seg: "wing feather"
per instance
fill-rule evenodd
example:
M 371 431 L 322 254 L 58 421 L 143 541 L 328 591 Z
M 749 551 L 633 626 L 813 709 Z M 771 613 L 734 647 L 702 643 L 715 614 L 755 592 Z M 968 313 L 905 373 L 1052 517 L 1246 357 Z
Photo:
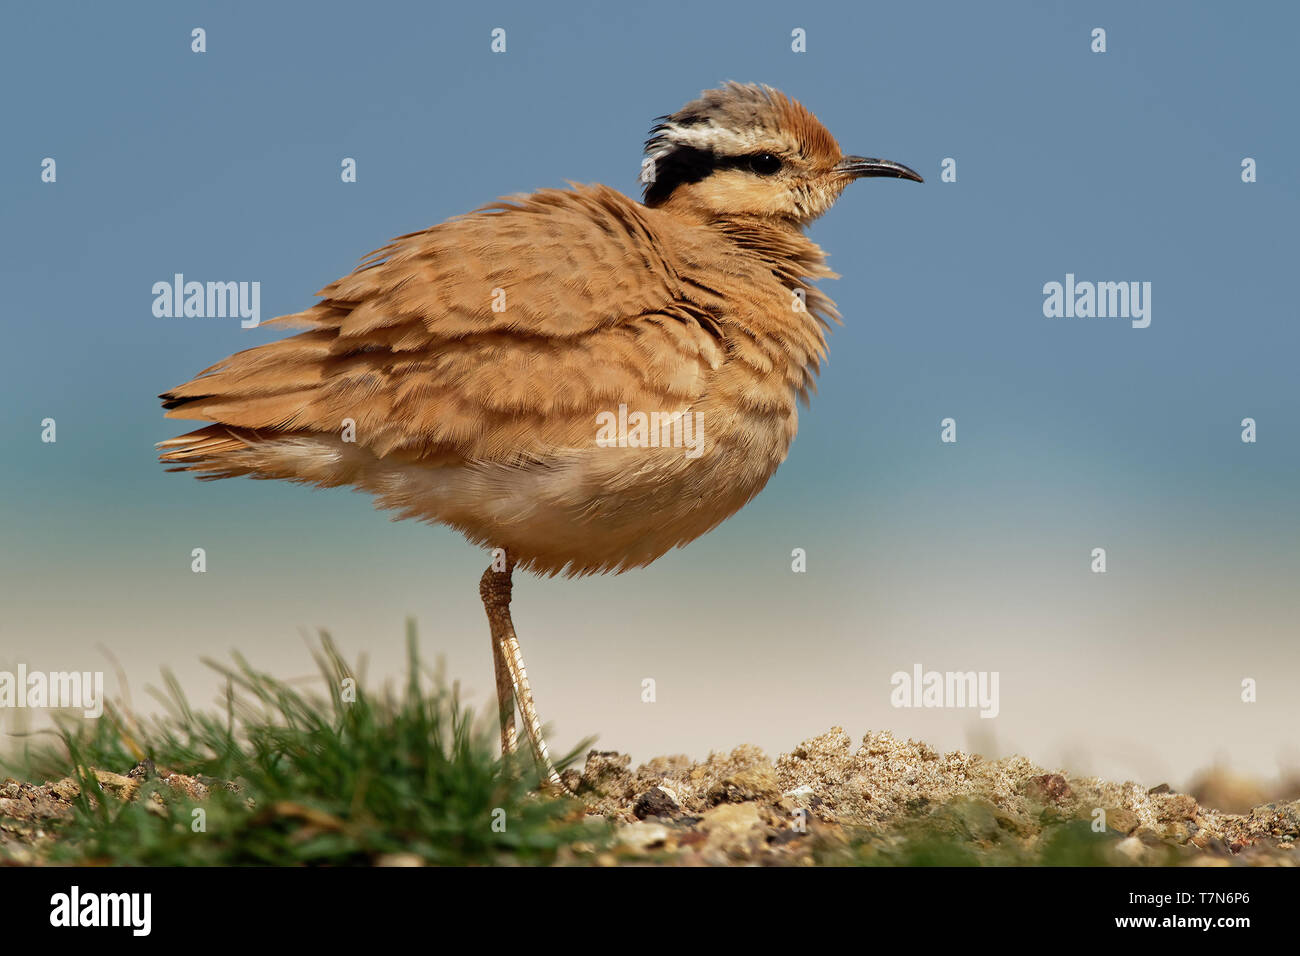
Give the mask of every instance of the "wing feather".
M 397 239 L 365 258 L 357 270 L 322 289 L 317 306 L 271 321 L 308 328 L 295 336 L 235 354 L 162 396 L 168 416 L 224 425 L 224 431 L 200 430 L 197 447 L 167 446 L 164 458 L 200 462 L 230 451 L 229 438 L 245 430 L 261 438 L 340 433 L 348 421 L 355 423 L 355 442 L 378 456 L 516 462 L 593 444 L 596 414 L 624 403 L 647 410 L 685 409 L 707 391 L 711 375 L 726 359 L 718 307 L 679 274 L 684 267 L 643 219 L 650 212 L 615 191 L 600 186 L 539 191 Z M 758 367 L 771 367 L 761 351 L 742 344 L 743 358 Z

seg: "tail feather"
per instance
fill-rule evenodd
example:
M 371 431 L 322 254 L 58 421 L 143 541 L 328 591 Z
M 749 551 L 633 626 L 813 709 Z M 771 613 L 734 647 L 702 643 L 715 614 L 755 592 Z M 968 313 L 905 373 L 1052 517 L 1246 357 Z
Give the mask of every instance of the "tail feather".
M 197 472 L 196 477 L 207 480 L 252 474 L 253 468 L 239 463 L 240 453 L 247 451 L 261 438 L 256 431 L 215 424 L 157 443 L 161 463 L 169 465 L 168 472 Z
M 335 487 L 356 482 L 367 466 L 375 462 L 372 454 L 354 444 L 346 444 L 336 437 L 309 433 L 266 432 L 221 424 L 213 424 L 157 444 L 161 462 L 171 466 L 168 470 L 194 473 L 196 477 L 205 480 L 244 476 L 256 479 L 278 479 L 324 487 Z

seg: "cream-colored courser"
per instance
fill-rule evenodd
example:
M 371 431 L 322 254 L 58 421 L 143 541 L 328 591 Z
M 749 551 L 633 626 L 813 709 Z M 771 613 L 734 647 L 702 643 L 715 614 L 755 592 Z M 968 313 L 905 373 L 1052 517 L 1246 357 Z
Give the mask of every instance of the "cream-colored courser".
M 554 575 L 619 571 L 646 564 L 712 529 L 757 495 L 786 456 L 797 429 L 797 403 L 812 390 L 836 309 L 810 280 L 834 276 L 802 228 L 827 211 L 850 182 L 863 177 L 922 178 L 899 163 L 843 155 L 833 135 L 803 106 L 767 86 L 727 84 L 660 120 L 648 139 L 643 203 L 600 184 L 517 196 L 392 242 L 320 292 L 318 305 L 273 321 L 307 328 L 297 335 L 235 354 L 162 396 L 168 416 L 212 423 L 160 444 L 161 460 L 209 479 L 243 475 L 329 486 L 352 485 L 402 516 L 451 525 L 474 542 L 502 550 L 479 584 L 492 632 L 503 750 L 514 751 L 516 699 L 540 769 L 556 784 L 508 610 L 513 567 Z M 638 412 L 657 423 L 654 437 L 636 429 Z M 632 422 L 611 438 L 608 422 Z

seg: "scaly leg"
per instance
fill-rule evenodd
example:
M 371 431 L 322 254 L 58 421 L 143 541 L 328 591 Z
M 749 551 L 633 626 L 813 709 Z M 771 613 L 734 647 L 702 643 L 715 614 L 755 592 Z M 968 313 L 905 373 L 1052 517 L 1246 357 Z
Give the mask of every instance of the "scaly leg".
M 503 756 L 513 755 L 517 749 L 514 692 L 501 641 L 502 632 L 513 630 L 509 612 L 512 584 L 509 567 L 505 573 L 497 573 L 490 566 L 480 580 L 480 593 L 490 625 L 501 738 L 501 748 Z
M 513 559 L 508 559 L 505 571 L 498 572 L 489 567 L 480 581 L 480 592 L 488 618 L 492 635 L 503 754 L 516 752 L 516 737 L 514 723 L 514 706 L 517 701 L 537 765 L 552 787 L 562 792 L 566 790 L 549 756 L 509 609 L 512 592 Z

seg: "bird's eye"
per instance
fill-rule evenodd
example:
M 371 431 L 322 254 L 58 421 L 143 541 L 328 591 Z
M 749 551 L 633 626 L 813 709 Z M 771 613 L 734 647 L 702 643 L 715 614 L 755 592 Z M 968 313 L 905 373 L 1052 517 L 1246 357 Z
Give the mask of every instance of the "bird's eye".
M 779 170 L 782 164 L 779 158 L 769 153 L 763 153 L 749 157 L 749 165 L 751 170 L 757 174 L 766 176 L 773 174 Z

